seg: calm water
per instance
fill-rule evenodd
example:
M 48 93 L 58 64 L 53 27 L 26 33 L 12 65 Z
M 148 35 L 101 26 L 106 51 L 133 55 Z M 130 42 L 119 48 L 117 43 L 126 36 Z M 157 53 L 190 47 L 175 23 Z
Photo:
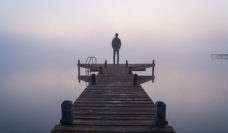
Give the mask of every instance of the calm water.
M 169 124 L 173 126 L 177 133 L 227 133 L 228 129 L 227 123 L 228 119 L 228 60 L 214 60 L 210 59 L 210 54 L 215 53 L 228 53 L 228 0 L 178 0 L 166 1 L 144 0 L 98 0 L 94 1 L 90 0 L 52 0 L 48 1 L 38 0 L 34 1 L 16 0 L 2 0 L 0 3 L 0 133 L 48 133 L 59 121 L 61 116 L 60 104 L 65 100 L 74 100 L 78 97 L 85 87 L 85 83 L 79 84 L 77 78 L 77 70 L 76 63 L 79 58 L 83 64 L 88 56 L 96 56 L 99 63 L 104 63 L 105 58 L 110 62 L 112 58 L 111 40 L 113 39 L 115 33 L 118 32 L 122 43 L 120 54 L 121 62 L 125 62 L 125 58 L 130 63 L 151 63 L 154 58 L 156 62 L 155 75 L 155 83 L 148 82 L 142 85 L 154 102 L 161 100 L 167 104 L 167 117 Z M 139 74 L 151 74 L 151 70 Z
M 79 50 L 78 45 L 61 45 L 63 42 L 56 42 L 52 44 L 39 46 L 35 45 L 28 45 L 28 42 L 18 41 L 17 45 L 10 45 L 17 41 L 7 40 L 1 45 L 1 49 L 0 104 L 0 132 L 5 133 L 23 133 L 27 132 L 40 133 L 48 133 L 59 121 L 61 116 L 60 111 L 60 105 L 62 101 L 67 99 L 74 101 L 85 88 L 85 82 L 79 84 L 77 78 L 77 70 L 76 63 L 79 58 L 83 63 L 88 55 L 97 55 L 99 62 L 103 63 L 105 59 L 111 60 L 112 51 L 109 45 L 102 48 L 109 49 L 101 54 L 99 48 L 89 49 L 89 53 L 79 51 L 88 51 L 89 46 L 84 44 Z M 173 126 L 176 131 L 180 133 L 200 133 L 204 132 L 213 133 L 217 132 L 226 133 L 228 129 L 227 125 L 228 117 L 227 113 L 228 111 L 228 81 L 228 60 L 214 60 L 210 59 L 210 53 L 197 54 L 186 51 L 186 54 L 182 51 L 177 50 L 173 52 L 164 54 L 161 51 L 162 47 L 156 49 L 160 52 L 156 52 L 155 48 L 148 49 L 135 47 L 129 48 L 131 52 L 126 52 L 128 47 L 123 47 L 121 57 L 123 63 L 125 59 L 129 59 L 129 63 L 150 63 L 153 58 L 157 59 L 155 71 L 156 78 L 154 84 L 149 82 L 142 85 L 154 102 L 158 100 L 164 101 L 167 105 L 167 117 L 169 124 Z M 148 71 L 139 74 L 150 74 L 152 70 L 148 69 Z M 41 42 L 33 41 L 39 44 Z
M 194 132 L 216 132 L 225 133 L 228 128 L 226 125 L 228 118 L 227 112 L 228 112 L 227 96 L 228 92 L 227 86 L 228 72 L 228 61 L 212 60 L 209 59 L 201 63 L 192 61 L 183 63 L 178 62 L 167 64 L 157 62 L 156 69 L 156 79 L 154 84 L 148 82 L 142 85 L 154 101 L 161 100 L 165 101 L 167 105 L 167 115 L 169 122 L 177 132 L 183 132 L 187 133 Z M 53 69 L 55 68 L 46 70 L 43 69 L 29 72 L 15 73 L 2 77 L 1 90 L 1 132 L 7 133 L 18 132 L 34 132 L 38 133 L 45 132 L 49 132 L 54 125 L 58 123 L 61 115 L 60 112 L 60 105 L 62 101 L 66 99 L 75 100 L 85 87 L 84 83 L 78 84 L 76 77 L 76 68 L 60 69 Z

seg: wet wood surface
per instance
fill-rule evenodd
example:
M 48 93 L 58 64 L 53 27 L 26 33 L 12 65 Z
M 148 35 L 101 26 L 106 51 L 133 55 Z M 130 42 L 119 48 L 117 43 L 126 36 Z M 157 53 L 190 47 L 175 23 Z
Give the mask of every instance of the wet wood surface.
M 103 68 L 103 73 L 96 76 L 96 85 L 91 85 L 91 84 L 87 87 L 73 104 L 73 125 L 56 125 L 51 132 L 54 133 L 77 133 L 81 132 L 86 133 L 94 133 L 123 132 L 154 133 L 173 133 L 175 132 L 172 127 L 168 126 L 160 127 L 156 127 L 155 120 L 155 112 L 156 110 L 155 105 L 148 95 L 140 85 L 133 85 L 133 74 L 129 74 L 128 69 L 125 64 L 115 65 L 108 64 L 107 68 Z M 131 66 L 137 66 L 136 64 Z M 149 66 L 151 64 L 145 64 Z

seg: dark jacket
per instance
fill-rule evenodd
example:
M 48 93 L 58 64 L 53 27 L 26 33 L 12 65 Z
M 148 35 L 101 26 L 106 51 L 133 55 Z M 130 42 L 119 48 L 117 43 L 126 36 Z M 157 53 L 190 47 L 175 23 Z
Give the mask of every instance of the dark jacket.
M 120 49 L 121 45 L 121 40 L 117 37 L 115 37 L 112 41 L 112 45 L 113 49 L 118 49 L 116 50 Z

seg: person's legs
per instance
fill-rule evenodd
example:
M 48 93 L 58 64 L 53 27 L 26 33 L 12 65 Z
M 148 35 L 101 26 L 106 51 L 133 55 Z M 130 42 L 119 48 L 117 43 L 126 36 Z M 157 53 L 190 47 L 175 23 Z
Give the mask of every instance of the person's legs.
M 120 49 L 116 50 L 117 54 L 117 64 L 119 64 L 119 50 Z
M 116 52 L 114 48 L 113 50 L 113 64 L 115 64 L 115 56 Z

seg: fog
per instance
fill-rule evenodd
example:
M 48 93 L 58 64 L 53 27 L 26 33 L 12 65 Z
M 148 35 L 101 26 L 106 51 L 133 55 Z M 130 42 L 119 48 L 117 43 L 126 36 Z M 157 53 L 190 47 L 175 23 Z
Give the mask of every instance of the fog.
M 68 42 L 52 40 L 38 40 L 34 38 L 24 37 L 11 38 L 9 37 L 1 37 L 1 95 L 0 99 L 1 105 L 1 132 L 7 133 L 16 132 L 49 132 L 59 121 L 61 116 L 60 111 L 60 105 L 62 101 L 68 99 L 74 101 L 85 88 L 85 83 L 78 83 L 77 76 L 77 68 L 76 63 L 79 58 L 83 64 L 88 56 L 96 56 L 99 63 L 103 63 L 106 58 L 111 64 L 112 51 L 110 42 L 99 44 L 93 43 L 93 45 L 98 47 L 92 47 L 89 41 L 75 42 Z M 141 44 L 135 42 L 132 46 L 126 45 L 125 38 L 122 38 L 123 46 L 120 52 L 121 61 L 123 64 L 126 58 L 131 63 L 150 63 L 154 58 L 156 62 L 155 74 L 156 78 L 154 85 L 150 82 L 142 85 L 154 102 L 160 100 L 166 102 L 167 106 L 167 117 L 169 122 L 177 132 L 222 132 L 226 133 L 227 127 L 225 124 L 228 119 L 227 115 L 228 107 L 226 103 L 228 90 L 227 89 L 228 84 L 227 82 L 228 64 L 227 60 L 214 60 L 210 58 L 210 51 L 222 51 L 211 43 L 217 40 L 207 41 L 210 39 L 193 41 L 201 45 L 191 44 L 189 40 L 189 46 L 172 48 L 171 46 L 163 47 L 159 46 L 165 43 L 156 41 L 156 44 L 145 41 Z M 218 41 L 228 43 L 226 39 L 221 41 L 219 36 Z M 152 71 L 148 69 L 144 74 L 148 74 Z M 104 38 L 104 42 L 111 38 Z M 225 46 L 222 42 L 221 45 Z M 206 42 L 205 44 L 200 42 Z
M 199 133 L 203 132 L 212 133 L 217 132 L 226 133 L 228 129 L 226 125 L 228 118 L 227 112 L 228 112 L 227 98 L 228 90 L 228 60 L 221 60 L 211 59 L 210 55 L 213 53 L 227 53 L 228 49 L 228 23 L 227 8 L 228 2 L 223 0 L 216 1 L 204 1 L 206 0 L 190 1 L 176 0 L 171 2 L 163 1 L 130 1 L 112 0 L 106 1 L 100 0 L 95 2 L 87 0 L 79 1 L 45 1 L 39 0 L 35 2 L 23 1 L 10 2 L 10 1 L 0 2 L 0 29 L 0 118 L 0 132 L 7 133 L 11 133 L 15 132 L 22 133 L 26 132 L 41 133 L 49 132 L 59 122 L 61 115 L 60 105 L 62 101 L 67 100 L 75 101 L 80 94 L 86 87 L 84 82 L 78 83 L 77 74 L 77 61 L 79 58 L 83 64 L 88 56 L 95 56 L 99 63 L 103 63 L 107 59 L 108 63 L 112 63 L 112 52 L 111 41 L 117 31 L 122 42 L 122 46 L 120 50 L 120 62 L 125 63 L 126 58 L 129 63 L 151 63 L 154 58 L 156 63 L 155 72 L 155 83 L 149 82 L 142 85 L 154 102 L 161 100 L 167 104 L 167 118 L 170 124 L 177 132 L 184 133 Z M 140 74 L 150 74 L 151 70 L 149 69 L 145 72 Z

